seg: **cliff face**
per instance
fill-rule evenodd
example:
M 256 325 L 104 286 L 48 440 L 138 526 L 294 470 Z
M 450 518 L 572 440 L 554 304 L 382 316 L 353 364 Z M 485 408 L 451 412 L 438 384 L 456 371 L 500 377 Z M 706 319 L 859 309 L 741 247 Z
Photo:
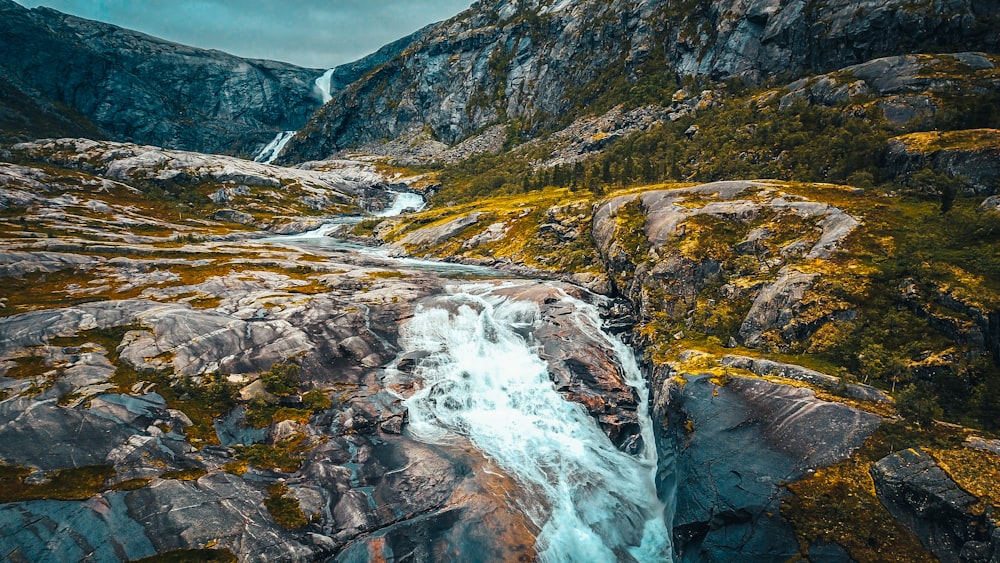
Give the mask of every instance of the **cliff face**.
M 29 10 L 6 0 L 0 2 L 0 49 L 5 55 L 0 63 L 0 73 L 16 77 L 22 88 L 48 104 L 83 116 L 111 137 L 123 140 L 205 152 L 254 152 L 279 130 L 298 128 L 321 103 L 314 81 L 322 72 L 271 61 L 247 60 L 220 52 L 187 47 L 103 23 L 77 18 L 44 8 Z
M 817 3 L 804 0 L 723 0 L 709 2 L 650 0 L 494 1 L 476 3 L 470 10 L 429 29 L 401 54 L 341 92 L 336 102 L 319 111 L 289 148 L 287 159 L 321 159 L 339 149 L 423 132 L 449 146 L 493 123 L 510 122 L 518 129 L 539 130 L 566 122 L 567 117 L 593 110 L 593 102 L 619 102 L 638 96 L 669 97 L 675 78 L 692 75 L 723 79 L 736 76 L 752 83 L 776 76 L 791 78 L 815 72 L 833 70 L 879 57 L 912 52 L 944 52 L 967 49 L 970 44 L 991 52 L 1000 42 L 1000 8 L 994 3 L 976 0 L 934 0 L 918 3 L 901 0 L 831 0 Z

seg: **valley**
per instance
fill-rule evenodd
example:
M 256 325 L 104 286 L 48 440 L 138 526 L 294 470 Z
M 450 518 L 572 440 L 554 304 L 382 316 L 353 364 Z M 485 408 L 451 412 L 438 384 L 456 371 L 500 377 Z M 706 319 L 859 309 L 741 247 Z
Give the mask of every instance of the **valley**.
M 926 2 L 856 0 L 711 2 L 489 1 L 391 44 L 364 59 L 323 72 L 194 49 L 102 24 L 0 0 L 5 27 L 22 26 L 0 45 L 9 56 L 26 50 L 28 28 L 78 61 L 149 58 L 143 71 L 108 70 L 94 89 L 80 83 L 74 100 L 44 88 L 38 59 L 0 63 L 0 559 L 15 561 L 941 561 L 1000 562 L 1000 401 L 1000 137 L 998 8 L 987 2 Z M 155 106 L 107 94 L 121 80 L 155 91 L 157 76 L 170 76 L 180 90 L 160 87 Z M 203 103 L 183 91 L 197 86 L 246 109 Z

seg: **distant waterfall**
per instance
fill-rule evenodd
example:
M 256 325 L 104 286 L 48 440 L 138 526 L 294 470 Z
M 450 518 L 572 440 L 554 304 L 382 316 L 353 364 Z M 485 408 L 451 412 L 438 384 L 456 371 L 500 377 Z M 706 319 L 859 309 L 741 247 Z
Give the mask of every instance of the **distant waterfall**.
M 275 138 L 267 145 L 255 156 L 254 161 L 269 164 L 276 159 L 287 144 L 296 133 L 296 131 L 284 131 L 277 134 Z
M 419 307 L 402 331 L 405 352 L 426 351 L 414 373 L 423 388 L 404 402 L 409 411 L 409 431 L 420 441 L 441 442 L 457 435 L 463 436 L 512 476 L 524 489 L 518 504 L 540 529 L 536 545 L 541 561 L 670 561 L 671 553 L 670 537 L 654 484 L 656 457 L 651 421 L 646 408 L 647 390 L 630 349 L 601 330 L 597 308 L 564 294 L 561 299 L 573 302 L 576 327 L 615 350 L 630 383 L 640 393 L 640 413 L 646 452 L 637 457 L 618 450 L 581 405 L 565 400 L 555 389 L 530 335 L 539 318 L 535 303 L 516 301 L 491 293 L 493 286 L 465 285 L 459 293 L 437 297 Z
M 329 69 L 322 75 L 315 80 L 315 84 L 321 95 L 323 104 L 325 104 L 332 99 L 331 86 L 332 76 L 335 69 Z

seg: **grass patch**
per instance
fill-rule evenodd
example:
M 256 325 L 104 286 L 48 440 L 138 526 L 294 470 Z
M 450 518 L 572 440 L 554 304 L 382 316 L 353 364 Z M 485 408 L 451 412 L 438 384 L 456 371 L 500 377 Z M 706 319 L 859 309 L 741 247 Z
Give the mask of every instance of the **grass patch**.
M 195 481 L 208 474 L 206 469 L 198 467 L 165 472 L 159 476 L 160 478 L 166 480 Z
M 927 449 L 942 468 L 963 490 L 980 499 L 979 504 L 972 509 L 977 514 L 983 514 L 987 507 L 993 507 L 994 511 L 1000 508 L 1000 490 L 997 486 L 1000 481 L 1000 455 L 966 447 L 946 449 Z
M 944 150 L 969 151 L 980 150 L 1000 150 L 1000 131 L 993 129 L 974 129 L 970 130 L 948 131 L 933 131 L 912 133 L 897 137 L 893 139 L 904 143 L 908 150 L 923 153 L 931 153 Z

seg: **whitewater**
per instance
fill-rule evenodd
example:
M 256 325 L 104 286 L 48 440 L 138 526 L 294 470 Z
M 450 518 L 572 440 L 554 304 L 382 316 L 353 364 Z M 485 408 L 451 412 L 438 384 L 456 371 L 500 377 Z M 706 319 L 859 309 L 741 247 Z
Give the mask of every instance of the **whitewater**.
M 409 413 L 409 433 L 419 440 L 435 443 L 464 437 L 523 486 L 518 505 L 540 530 L 535 547 L 542 562 L 670 561 L 671 547 L 663 505 L 658 499 L 654 479 L 657 460 L 652 425 L 646 406 L 648 392 L 631 350 L 617 339 L 603 332 L 597 308 L 561 292 L 560 299 L 573 307 L 575 326 L 615 351 L 627 380 L 640 396 L 640 418 L 645 448 L 635 456 L 618 450 L 580 403 L 569 402 L 555 390 L 531 333 L 540 320 L 538 306 L 532 302 L 518 301 L 498 294 L 496 284 L 466 284 L 422 304 L 402 330 L 403 353 L 420 352 L 427 354 L 413 371 L 423 387 L 403 402 Z

